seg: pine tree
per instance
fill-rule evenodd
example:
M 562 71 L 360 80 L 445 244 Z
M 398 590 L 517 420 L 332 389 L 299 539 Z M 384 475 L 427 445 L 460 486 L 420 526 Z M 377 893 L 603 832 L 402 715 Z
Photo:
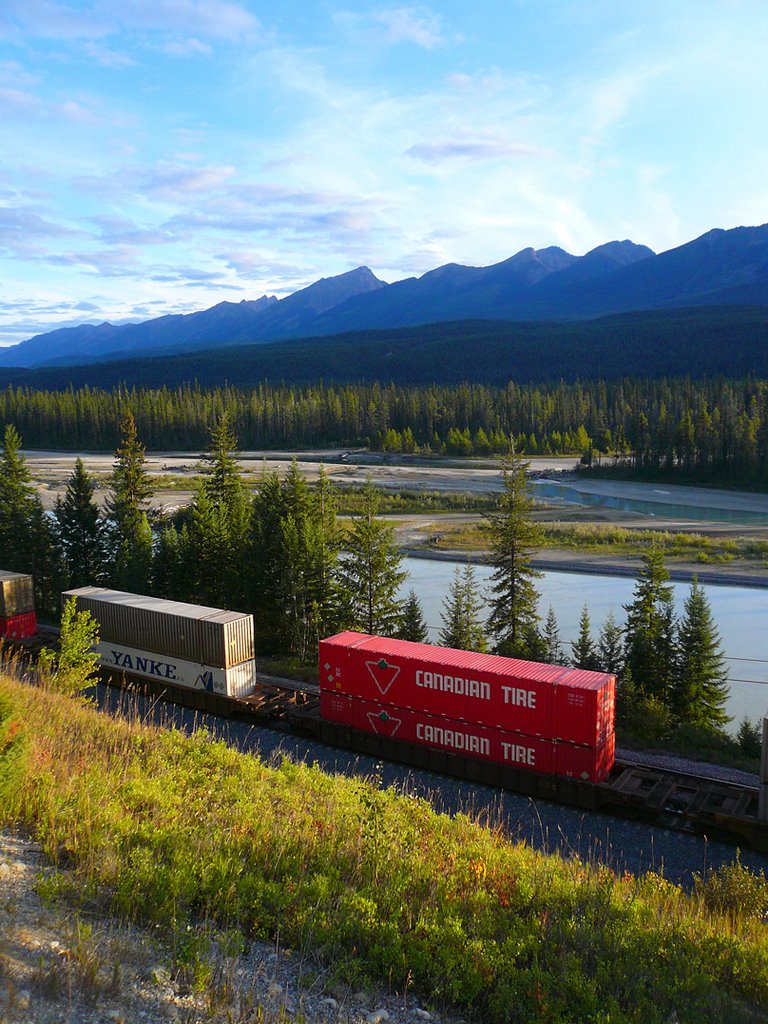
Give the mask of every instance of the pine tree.
M 251 509 L 249 537 L 245 555 L 249 570 L 246 582 L 246 607 L 253 610 L 256 636 L 260 649 L 275 653 L 286 650 L 288 641 L 285 632 L 285 622 L 282 605 L 283 573 L 282 525 L 284 508 L 280 479 L 275 471 L 267 472 L 265 467 Z
M 600 658 L 591 636 L 591 622 L 588 608 L 585 603 L 581 612 L 578 636 L 572 647 L 572 663 L 574 667 L 592 671 L 600 670 Z
M 136 593 L 146 593 L 150 587 L 152 556 L 152 533 L 146 509 L 152 490 L 145 466 L 145 450 L 138 438 L 134 416 L 129 412 L 121 422 L 121 444 L 116 451 L 111 481 L 111 491 L 105 506 L 106 520 L 105 525 L 109 548 L 108 559 L 110 580 L 114 587 Z
M 542 634 L 542 638 L 544 647 L 544 660 L 548 663 L 556 665 L 565 665 L 567 660 L 565 656 L 560 636 L 559 629 L 554 609 L 550 605 Z
M 203 482 L 197 491 L 187 519 L 187 547 L 184 560 L 187 566 L 186 579 L 191 598 L 197 602 L 215 607 L 232 607 L 233 571 L 235 560 L 232 543 L 228 508 L 222 504 L 214 504 Z
M 672 707 L 678 722 L 709 729 L 721 729 L 731 720 L 724 709 L 728 694 L 727 676 L 719 636 L 713 621 L 708 599 L 694 576 L 678 628 L 678 662 L 672 697 Z
M 181 533 L 172 525 L 168 525 L 159 532 L 153 555 L 152 572 L 154 594 L 167 599 L 185 601 L 191 600 L 193 595 L 184 586 L 184 553 L 189 550 L 188 545 L 183 543 Z
M 227 413 L 223 413 L 215 426 L 211 429 L 209 445 L 201 456 L 201 468 L 205 476 L 205 488 L 211 501 L 217 505 L 224 505 L 231 509 L 240 505 L 243 500 L 244 485 L 241 472 L 235 454 L 238 448 L 238 439 L 231 427 Z
M 625 668 L 630 668 L 635 685 L 644 693 L 656 697 L 669 707 L 675 668 L 673 593 L 662 550 L 654 545 L 643 558 L 643 567 L 636 583 L 632 603 L 624 607 L 627 614 L 624 653 Z
M 349 627 L 371 634 L 392 636 L 396 634 L 402 613 L 402 602 L 397 595 L 400 586 L 408 574 L 401 570 L 402 556 L 395 545 L 393 527 L 377 517 L 380 495 L 369 479 L 362 490 L 362 508 L 345 540 L 340 561 L 339 577 L 343 588 L 344 614 Z
M 534 581 L 542 575 L 531 565 L 531 550 L 540 539 L 540 531 L 531 518 L 533 500 L 525 476 L 528 464 L 514 454 L 505 462 L 502 473 L 503 489 L 495 512 L 489 515 L 493 571 L 491 579 L 492 598 L 488 629 L 494 641 L 494 649 L 497 653 L 514 657 L 537 657 L 542 649 L 538 628 L 539 618 L 537 608 L 539 596 Z
M 623 629 L 616 621 L 614 613 L 610 610 L 601 629 L 598 641 L 597 658 L 598 670 L 617 675 L 621 673 L 623 665 Z
M 421 605 L 415 591 L 411 589 L 403 605 L 401 619 L 396 635 L 400 639 L 418 643 L 427 643 L 429 638 L 428 630 Z
M 487 641 L 481 615 L 483 602 L 480 596 L 472 564 L 468 561 L 463 569 L 456 565 L 453 579 L 443 605 L 443 627 L 439 635 L 439 641 L 442 646 L 472 651 L 483 652 L 487 651 Z
M 21 438 L 13 425 L 9 424 L 5 428 L 0 454 L 0 569 L 32 574 L 34 582 L 37 611 L 51 611 L 53 604 L 51 583 L 54 570 L 52 537 L 42 505 L 32 481 L 31 475 L 21 452 Z
M 99 584 L 104 570 L 105 553 L 98 506 L 93 499 L 95 485 L 82 460 L 78 456 L 64 495 L 56 500 L 53 512 L 54 525 L 53 530 L 57 545 L 63 559 L 62 571 L 67 587 L 72 588 Z
M 247 587 L 245 578 L 248 571 L 246 552 L 248 540 L 249 510 L 248 495 L 235 454 L 239 442 L 231 428 L 225 412 L 210 433 L 210 441 L 206 450 L 202 453 L 200 467 L 203 473 L 202 489 L 195 498 L 195 505 L 202 503 L 203 507 L 190 523 L 190 533 L 194 533 L 203 550 L 209 552 L 205 581 L 199 580 L 196 587 L 202 598 L 218 606 L 239 607 L 244 606 Z M 208 531 L 208 536 L 203 537 L 200 531 Z

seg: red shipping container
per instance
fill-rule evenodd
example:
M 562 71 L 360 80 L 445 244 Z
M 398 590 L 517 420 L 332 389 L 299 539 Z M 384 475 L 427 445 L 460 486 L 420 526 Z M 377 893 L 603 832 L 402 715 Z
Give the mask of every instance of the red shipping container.
M 602 746 L 614 730 L 615 677 L 611 675 L 373 636 L 347 631 L 319 642 L 319 675 L 321 689 L 363 699 L 445 716 L 452 719 L 491 726 L 520 733 L 592 746 Z
M 0 637 L 5 637 L 12 640 L 18 640 L 31 637 L 37 634 L 36 612 L 32 611 L 28 611 L 20 614 L 8 617 L 0 617 Z
M 499 728 L 453 720 L 421 711 L 368 701 L 324 690 L 320 698 L 321 715 L 323 719 L 386 738 L 447 751 L 451 753 L 547 774 L 554 774 L 597 782 L 607 779 L 613 765 L 615 749 L 613 734 L 599 749 L 506 731 Z

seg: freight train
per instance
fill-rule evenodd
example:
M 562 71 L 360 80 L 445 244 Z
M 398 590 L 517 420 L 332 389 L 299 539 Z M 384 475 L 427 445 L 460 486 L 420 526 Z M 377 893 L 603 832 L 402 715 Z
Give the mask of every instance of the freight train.
M 74 597 L 78 610 L 88 610 L 99 625 L 101 671 L 106 682 L 139 685 L 172 701 L 213 714 L 260 721 L 360 753 L 594 811 L 616 814 L 738 842 L 768 853 L 768 802 L 759 787 L 746 787 L 615 760 L 615 676 L 349 632 L 324 639 L 319 646 L 319 685 L 274 679 L 257 673 L 251 615 L 88 586 L 63 593 L 63 601 Z M 0 572 L 0 631 L 19 646 L 29 642 L 9 634 L 7 623 L 31 610 L 10 612 L 29 602 L 31 578 Z

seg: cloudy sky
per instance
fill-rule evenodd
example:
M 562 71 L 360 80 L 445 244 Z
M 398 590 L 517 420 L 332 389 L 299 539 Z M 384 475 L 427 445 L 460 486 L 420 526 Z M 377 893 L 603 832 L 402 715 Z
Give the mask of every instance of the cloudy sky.
M 629 238 L 661 252 L 711 229 L 768 222 L 768 2 L 757 0 L 450 0 L 423 4 L 321 0 L 0 0 L 0 345 L 69 323 L 136 320 L 294 290 L 365 263 L 384 281 L 420 274 L 448 261 L 486 266 L 525 248 L 558 245 L 577 255 L 611 239 Z

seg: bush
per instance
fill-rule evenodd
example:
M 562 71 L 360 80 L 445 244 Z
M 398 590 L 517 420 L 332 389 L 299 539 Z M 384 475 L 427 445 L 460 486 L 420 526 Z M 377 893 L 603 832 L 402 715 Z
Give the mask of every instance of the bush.
M 723 865 L 705 877 L 694 875 L 694 891 L 711 913 L 725 913 L 736 918 L 762 920 L 768 912 L 768 882 L 763 871 L 755 873 L 744 867 L 738 858 L 736 863 Z

